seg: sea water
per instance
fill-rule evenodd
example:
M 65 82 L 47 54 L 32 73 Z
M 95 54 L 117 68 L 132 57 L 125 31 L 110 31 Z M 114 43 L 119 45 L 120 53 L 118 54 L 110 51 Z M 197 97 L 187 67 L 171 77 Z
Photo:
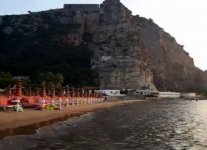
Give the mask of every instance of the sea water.
M 36 134 L 30 135 L 22 135 L 7 137 L 0 141 L 0 150 L 186 150 L 203 150 L 207 149 L 207 101 L 203 100 L 203 101 L 171 100 L 157 100 L 151 101 L 140 102 L 135 104 L 124 105 L 88 113 L 80 117 L 74 118 L 61 122 L 60 122 L 38 129 Z

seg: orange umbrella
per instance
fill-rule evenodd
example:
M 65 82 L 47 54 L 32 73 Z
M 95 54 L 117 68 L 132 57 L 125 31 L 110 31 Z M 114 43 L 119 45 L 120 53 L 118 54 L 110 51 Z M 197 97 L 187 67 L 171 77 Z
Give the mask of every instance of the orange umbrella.
M 46 97 L 46 91 L 45 86 L 45 82 L 42 82 L 42 83 L 41 96 L 44 97 Z
M 22 83 L 21 79 L 18 79 L 17 83 L 16 92 L 16 96 L 21 97 L 22 95 Z

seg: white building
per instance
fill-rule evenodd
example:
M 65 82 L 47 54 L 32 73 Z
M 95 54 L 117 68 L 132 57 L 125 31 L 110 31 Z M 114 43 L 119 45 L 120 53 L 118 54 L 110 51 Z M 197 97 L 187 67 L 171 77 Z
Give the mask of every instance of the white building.
M 99 92 L 105 95 L 110 96 L 125 96 L 125 94 L 121 94 L 120 91 L 121 90 L 97 90 L 97 92 Z

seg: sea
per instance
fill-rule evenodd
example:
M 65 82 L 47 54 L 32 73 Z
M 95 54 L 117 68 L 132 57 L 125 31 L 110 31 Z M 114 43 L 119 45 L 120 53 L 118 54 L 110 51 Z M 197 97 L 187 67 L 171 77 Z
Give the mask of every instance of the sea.
M 150 100 L 141 102 L 108 108 L 85 114 L 80 117 L 76 117 L 60 122 L 54 123 L 50 125 L 42 127 L 36 130 L 36 133 L 32 133 L 28 135 L 20 135 L 5 137 L 0 142 L 0 150 L 207 150 L 207 100 L 192 101 L 188 100 Z

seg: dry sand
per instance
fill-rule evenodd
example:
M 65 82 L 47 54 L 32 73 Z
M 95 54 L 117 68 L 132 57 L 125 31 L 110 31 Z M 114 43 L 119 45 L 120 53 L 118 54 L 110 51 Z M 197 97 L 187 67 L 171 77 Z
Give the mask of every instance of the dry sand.
M 88 105 L 72 106 L 68 107 L 64 107 L 63 110 L 53 110 L 55 111 L 47 110 L 39 111 L 31 109 L 27 109 L 23 112 L 17 112 L 11 111 L 3 112 L 5 111 L 0 111 L 0 131 L 11 129 L 16 129 L 14 128 L 22 127 L 47 121 L 56 119 L 56 121 L 64 120 L 65 119 L 75 116 L 79 116 L 87 112 L 94 111 L 94 110 L 107 108 L 119 105 L 123 105 L 131 103 L 136 103 L 144 100 L 123 100 L 121 101 L 111 101 L 100 103 Z M 58 118 L 62 118 L 63 119 L 58 119 Z

